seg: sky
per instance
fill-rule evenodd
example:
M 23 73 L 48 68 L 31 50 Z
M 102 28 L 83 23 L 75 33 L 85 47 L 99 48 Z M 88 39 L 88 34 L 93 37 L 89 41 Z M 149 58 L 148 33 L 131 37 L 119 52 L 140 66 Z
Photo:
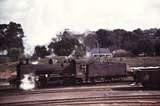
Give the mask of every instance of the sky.
M 144 29 L 155 28 L 155 27 L 160 28 L 160 0 L 0 0 L 0 24 L 4 23 L 8 23 L 11 21 L 13 21 L 21 24 L 24 31 L 26 37 L 24 41 L 25 42 L 26 52 L 33 51 L 34 45 L 39 45 L 48 44 L 51 40 L 51 38 L 55 37 L 58 32 L 62 31 L 66 28 L 72 30 L 70 31 L 83 32 L 88 30 L 95 31 L 100 28 L 109 29 L 114 29 L 119 28 L 128 30 L 132 30 L 138 28 Z

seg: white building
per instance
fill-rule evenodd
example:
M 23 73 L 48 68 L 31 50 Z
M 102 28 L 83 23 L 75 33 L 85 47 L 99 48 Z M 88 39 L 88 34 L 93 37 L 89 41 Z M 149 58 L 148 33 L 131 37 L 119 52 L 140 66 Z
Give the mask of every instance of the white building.
M 110 58 L 113 57 L 113 56 L 109 49 L 107 48 L 108 49 L 104 48 L 95 48 L 91 50 L 91 56 L 96 57 L 106 57 Z

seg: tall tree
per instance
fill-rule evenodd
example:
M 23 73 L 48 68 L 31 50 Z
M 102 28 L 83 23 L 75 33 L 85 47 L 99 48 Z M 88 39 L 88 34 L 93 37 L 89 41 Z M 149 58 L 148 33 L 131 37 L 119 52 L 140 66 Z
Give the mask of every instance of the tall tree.
M 0 50 L 5 50 L 9 51 L 9 49 L 14 48 L 20 48 L 22 51 L 23 53 L 24 48 L 23 44 L 23 40 L 22 38 L 24 37 L 24 33 L 22 28 L 21 25 L 14 22 L 10 22 L 9 24 L 0 24 Z
M 57 36 L 58 39 L 56 40 L 52 40 L 48 46 L 48 48 L 56 54 L 56 55 L 61 56 L 68 56 L 72 54 L 74 50 L 76 53 L 77 49 L 82 49 L 82 46 L 79 41 L 76 37 L 76 35 L 74 33 L 70 32 L 67 30 L 66 30 L 62 33 L 61 33 L 58 35 Z
M 97 34 L 94 32 L 89 32 L 88 31 L 87 36 L 84 37 L 84 43 L 87 49 L 89 49 L 89 50 L 97 47 L 98 40 L 97 39 Z
M 97 32 L 96 30 L 97 38 L 99 46 L 100 47 L 104 48 L 109 47 L 113 45 L 113 42 L 110 38 L 111 35 L 112 37 L 112 32 L 108 30 L 103 29 L 99 29 Z
M 7 24 L 0 24 L 0 51 L 6 50 L 7 48 L 7 39 L 6 34 Z

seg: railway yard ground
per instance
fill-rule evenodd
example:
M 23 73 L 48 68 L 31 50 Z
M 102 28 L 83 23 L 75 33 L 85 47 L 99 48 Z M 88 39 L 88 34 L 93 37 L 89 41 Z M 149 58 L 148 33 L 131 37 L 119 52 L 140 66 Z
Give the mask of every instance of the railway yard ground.
M 160 89 L 145 89 L 140 85 L 135 85 L 130 82 L 124 82 L 122 83 L 111 83 L 91 85 L 85 84 L 87 85 L 67 86 L 61 86 L 51 87 L 40 89 L 35 89 L 28 91 L 17 90 L 14 88 L 4 88 L 4 87 L 0 89 L 0 106 L 56 106 L 72 106 L 102 106 L 147 106 L 160 106 Z

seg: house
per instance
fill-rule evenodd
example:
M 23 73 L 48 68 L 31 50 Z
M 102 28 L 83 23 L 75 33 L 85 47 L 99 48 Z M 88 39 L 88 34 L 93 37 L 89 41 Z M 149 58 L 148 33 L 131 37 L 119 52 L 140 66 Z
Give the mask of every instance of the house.
M 112 58 L 113 56 L 109 49 L 107 48 L 93 48 L 90 53 L 91 53 L 91 56 L 96 57 L 105 57 Z

